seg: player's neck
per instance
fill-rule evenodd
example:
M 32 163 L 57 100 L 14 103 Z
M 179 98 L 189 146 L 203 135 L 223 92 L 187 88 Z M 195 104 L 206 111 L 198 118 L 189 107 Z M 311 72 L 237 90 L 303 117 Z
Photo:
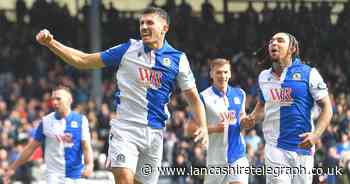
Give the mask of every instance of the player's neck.
M 72 110 L 68 109 L 63 112 L 55 112 L 58 113 L 59 117 L 63 118 L 69 115 L 71 111 Z
M 147 45 L 150 49 L 155 50 L 162 48 L 164 43 L 161 41 L 157 41 L 159 42 L 155 42 L 147 44 Z
M 227 92 L 228 85 L 220 85 L 214 84 L 215 88 L 217 89 L 224 94 L 228 93 Z
M 145 44 L 151 49 L 154 50 L 161 49 L 163 46 L 165 41 L 165 37 L 161 38 L 158 40 L 154 42 L 149 43 Z
M 292 61 L 292 59 L 290 58 L 286 59 L 285 59 L 278 61 L 272 62 L 272 64 L 273 72 L 279 76 L 282 74 L 283 70 L 291 65 Z

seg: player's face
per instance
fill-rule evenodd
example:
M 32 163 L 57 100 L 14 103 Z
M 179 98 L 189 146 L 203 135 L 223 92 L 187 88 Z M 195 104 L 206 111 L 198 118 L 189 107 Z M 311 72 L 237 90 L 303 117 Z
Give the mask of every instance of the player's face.
M 168 29 L 168 26 L 166 22 L 163 18 L 158 15 L 154 13 L 149 13 L 151 14 L 145 14 L 141 16 L 139 20 L 140 22 L 140 35 L 142 39 L 145 44 L 152 44 L 160 42 L 163 42 L 164 36 Z
M 291 57 L 292 52 L 291 52 L 289 47 L 290 39 L 288 35 L 284 33 L 278 33 L 274 35 L 269 42 L 269 49 L 268 47 L 270 58 L 274 61 L 279 61 L 286 58 Z
M 222 65 L 218 65 L 214 66 L 211 72 L 211 78 L 212 76 L 214 86 L 215 86 L 221 89 L 225 88 L 228 84 L 229 80 L 231 77 L 230 65 L 228 64 L 224 64 Z
M 52 104 L 55 111 L 61 114 L 65 114 L 70 108 L 70 106 L 72 102 L 72 98 L 70 94 L 67 91 L 63 90 L 59 90 L 61 89 L 53 91 L 52 96 Z

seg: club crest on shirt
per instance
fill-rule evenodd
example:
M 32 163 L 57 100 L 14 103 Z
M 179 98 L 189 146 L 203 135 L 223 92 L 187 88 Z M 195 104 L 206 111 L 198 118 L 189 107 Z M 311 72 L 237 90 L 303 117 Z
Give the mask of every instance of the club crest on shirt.
M 271 98 L 272 102 L 277 103 L 283 106 L 288 106 L 292 104 L 293 102 L 292 93 L 292 89 L 290 88 L 273 88 L 269 91 Z
M 171 66 L 171 62 L 170 58 L 165 57 L 164 59 L 163 57 L 162 63 L 164 66 L 169 67 Z
M 294 73 L 292 77 L 293 80 L 301 80 L 301 73 L 297 72 L 298 73 Z
M 234 97 L 234 103 L 237 104 L 241 104 L 241 102 L 239 98 L 238 97 Z
M 72 121 L 71 124 L 72 129 L 73 128 L 77 128 L 78 127 L 78 123 L 76 121 Z

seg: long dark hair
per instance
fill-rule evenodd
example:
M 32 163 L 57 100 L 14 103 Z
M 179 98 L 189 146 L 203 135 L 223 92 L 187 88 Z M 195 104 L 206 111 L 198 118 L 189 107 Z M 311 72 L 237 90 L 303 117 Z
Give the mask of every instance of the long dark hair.
M 254 56 L 258 58 L 258 63 L 257 63 L 259 67 L 260 68 L 264 69 L 270 67 L 271 63 L 271 60 L 268 49 L 269 45 L 269 41 L 268 41 L 264 43 L 262 47 L 261 47 L 253 53 L 253 57 Z M 292 49 L 290 48 L 295 48 L 295 50 L 292 55 L 292 59 L 296 58 L 300 58 L 300 49 L 298 40 L 293 35 L 289 33 L 283 32 L 285 34 L 289 37 L 290 42 L 289 43 L 288 50 Z

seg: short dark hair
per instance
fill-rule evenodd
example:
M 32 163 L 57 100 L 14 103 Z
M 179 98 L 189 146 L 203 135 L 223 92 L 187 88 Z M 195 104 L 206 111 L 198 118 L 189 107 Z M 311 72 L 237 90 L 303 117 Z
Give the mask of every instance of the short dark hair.
M 161 8 L 150 6 L 146 8 L 141 12 L 142 15 L 147 14 L 156 14 L 165 20 L 166 20 L 167 24 L 170 25 L 170 18 L 167 12 Z

